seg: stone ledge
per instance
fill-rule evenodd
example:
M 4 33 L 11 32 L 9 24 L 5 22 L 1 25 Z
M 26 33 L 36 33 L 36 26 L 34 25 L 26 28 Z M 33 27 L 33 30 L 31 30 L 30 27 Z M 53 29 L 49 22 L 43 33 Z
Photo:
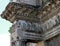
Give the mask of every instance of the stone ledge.
M 60 25 L 58 26 L 57 26 L 48 32 L 47 32 L 42 36 L 44 36 L 44 40 L 47 40 L 55 36 L 60 34 Z

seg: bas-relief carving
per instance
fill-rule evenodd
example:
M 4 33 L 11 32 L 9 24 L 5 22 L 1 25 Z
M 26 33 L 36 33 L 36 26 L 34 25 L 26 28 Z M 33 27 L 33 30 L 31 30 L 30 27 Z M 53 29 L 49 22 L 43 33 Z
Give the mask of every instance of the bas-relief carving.
M 59 10 L 60 7 L 58 7 L 59 5 L 57 5 L 58 4 L 60 3 L 60 1 L 57 2 L 56 0 L 54 1 L 54 3 L 53 3 L 54 5 L 49 4 L 49 6 L 47 6 L 48 8 L 45 8 L 48 11 L 42 10 L 42 15 L 44 15 L 42 16 L 44 19 L 42 19 L 42 22 L 44 21 L 44 23 L 41 24 L 33 23 L 31 24 L 31 23 L 27 23 L 23 21 L 23 22 L 20 22 L 18 23 L 18 21 L 16 22 L 17 23 L 16 27 L 15 26 L 12 27 L 12 29 L 11 29 L 11 35 L 15 41 L 14 42 L 18 41 L 19 39 L 21 40 L 21 39 L 30 39 L 30 40 L 37 40 L 38 39 L 38 40 L 41 40 L 42 39 L 42 41 L 49 39 L 60 33 L 60 30 L 59 30 L 60 26 L 58 26 L 60 24 L 60 13 L 57 15 L 54 14 L 52 17 L 50 17 L 52 15 L 53 12 L 48 10 L 52 10 L 55 11 L 54 13 L 57 12 Z M 22 9 L 20 9 L 20 11 L 18 10 L 18 12 L 14 12 L 15 11 L 16 11 L 15 8 L 17 8 L 17 6 L 19 6 L 18 2 L 17 3 L 12 3 L 12 4 L 10 4 L 11 6 L 9 6 L 10 7 L 10 9 L 9 8 L 6 8 L 7 11 L 5 13 L 3 13 L 4 15 L 2 17 L 6 19 L 9 19 L 9 21 L 13 22 L 17 20 L 16 18 L 17 16 L 16 15 L 18 15 L 18 14 L 16 14 L 16 13 L 19 13 L 19 15 L 21 15 L 21 16 L 24 15 L 24 16 L 28 16 L 29 14 L 30 20 L 31 20 L 31 18 L 33 18 L 32 20 L 34 19 L 35 20 L 35 17 L 37 17 L 37 16 L 35 16 L 36 14 L 35 13 L 36 13 L 36 11 L 34 11 L 36 9 L 32 7 L 33 9 L 31 9 L 33 12 L 30 14 L 30 9 L 31 7 L 27 9 L 28 11 L 25 11 L 27 7 L 26 6 L 24 7 L 24 4 Z M 35 0 L 33 1 L 32 0 L 28 0 L 28 2 L 25 2 L 25 3 L 28 3 L 29 2 L 32 5 L 36 5 L 36 2 L 34 2 Z M 9 13 L 9 15 L 7 14 L 9 10 L 11 10 L 11 7 L 12 7 L 14 13 L 12 14 Z M 22 46 L 22 43 L 21 43 L 22 41 L 20 41 L 16 43 L 16 46 Z M 41 45 L 40 46 L 44 46 L 44 43 L 43 42 L 41 42 L 39 44 L 41 43 Z M 49 11 L 48 16 L 45 17 L 43 17 L 43 16 L 45 16 L 46 14 Z M 27 30 L 27 29 L 30 30 L 30 32 L 24 30 Z M 56 12 L 55 9 L 57 9 L 58 8 L 58 10 Z M 51 46 L 52 41 L 49 45 Z M 50 19 L 48 19 L 46 20 L 46 17 Z M 33 31 L 35 31 L 36 30 L 36 32 L 33 33 Z M 22 0 L 23 3 L 25 0 Z M 40 34 L 38 33 L 37 32 L 41 32 Z M 23 11 L 25 11 L 23 15 Z M 51 14 L 49 14 L 50 12 L 52 12 Z M 19 25 L 19 23 L 23 23 Z M 43 1 L 46 2 L 47 0 Z M 31 3 L 29 1 L 32 1 Z M 12 15 L 15 15 L 15 16 L 12 16 Z M 17 28 L 17 27 L 20 27 L 20 28 Z M 26 42 L 26 41 L 23 41 L 23 42 Z M 23 46 L 26 46 L 23 44 Z M 56 5 L 54 3 L 56 3 Z M 11 18 L 11 16 L 13 17 Z M 37 21 L 38 19 L 36 19 Z M 27 25 L 29 25 L 28 27 Z M 21 29 L 23 29 L 22 31 Z M 41 31 L 43 31 L 42 33 Z M 17 1 L 20 1 L 20 0 Z M 39 2 L 42 3 L 42 2 Z M 22 6 L 22 5 L 19 5 Z M 41 14 L 38 14 L 41 15 Z M 22 18 L 23 19 L 24 17 Z M 30 21 L 33 22 L 33 21 Z M 16 2 L 16 0 L 15 1 Z M 31 15 L 31 17 L 30 16 Z M 34 16 L 32 17 L 32 16 Z M 24 20 L 25 20 L 26 18 Z M 39 30 L 37 31 L 37 30 Z M 45 38 L 43 39 L 43 38 Z M 26 0 L 27 1 L 27 0 Z M 37 1 L 38 2 L 38 1 Z M 34 3 L 33 2 L 34 2 Z M 16 4 L 16 5 L 15 4 Z M 18 4 L 18 5 L 17 4 Z M 28 5 L 27 5 L 28 6 Z M 52 8 L 52 9 L 51 9 Z M 8 10 L 7 9 L 8 9 Z M 29 12 L 28 11 L 29 11 Z M 28 13 L 27 13 L 28 12 Z M 39 12 L 40 13 L 40 12 Z M 15 14 L 14 13 L 15 13 Z M 9 16 L 10 15 L 10 16 Z M 50 16 L 49 15 L 50 15 Z M 9 17 L 8 16 L 9 16 Z M 19 16 L 18 16 L 19 17 Z M 7 17 L 8 17 L 8 18 Z M 10 17 L 10 18 L 9 17 Z M 20 17 L 21 18 L 21 17 Z M 40 17 L 41 18 L 41 17 Z M 49 17 L 50 17 L 50 18 Z M 20 20 L 20 19 L 19 19 Z M 39 20 L 40 21 L 40 20 Z M 21 26 L 21 27 L 20 27 Z M 14 28 L 13 28 L 14 27 Z M 21 44 L 20 43 L 21 43 Z M 39 46 L 39 45 L 38 46 Z

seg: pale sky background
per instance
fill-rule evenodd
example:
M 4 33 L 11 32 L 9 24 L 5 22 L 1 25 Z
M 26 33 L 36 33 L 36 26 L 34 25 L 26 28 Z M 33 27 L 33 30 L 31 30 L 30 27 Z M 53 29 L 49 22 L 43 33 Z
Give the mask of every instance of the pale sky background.
M 1 15 L 0 18 L 0 46 L 10 46 L 10 35 L 8 31 L 12 24 L 8 21 L 6 21 L 6 20 L 1 18 Z M 0 0 L 0 15 L 5 9 L 5 8 L 10 1 L 11 0 Z

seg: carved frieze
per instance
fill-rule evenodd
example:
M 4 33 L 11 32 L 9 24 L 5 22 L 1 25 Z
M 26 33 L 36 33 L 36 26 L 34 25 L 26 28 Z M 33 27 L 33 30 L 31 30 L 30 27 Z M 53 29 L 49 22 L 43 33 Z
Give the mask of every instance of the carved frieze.
M 6 9 L 2 14 L 1 16 L 3 16 L 1 17 L 6 19 L 13 23 L 14 21 L 19 20 L 24 20 L 34 22 L 44 22 L 54 16 L 60 12 L 60 1 L 58 0 L 56 1 L 54 2 L 56 3 L 52 3 L 52 2 L 47 4 L 46 6 L 41 9 L 40 8 L 36 8 L 32 6 L 23 4 L 13 3 L 15 2 L 10 2 L 6 8 Z M 12 18 L 14 19 L 11 19 Z M 13 21 L 11 21 L 11 20 L 12 20 Z

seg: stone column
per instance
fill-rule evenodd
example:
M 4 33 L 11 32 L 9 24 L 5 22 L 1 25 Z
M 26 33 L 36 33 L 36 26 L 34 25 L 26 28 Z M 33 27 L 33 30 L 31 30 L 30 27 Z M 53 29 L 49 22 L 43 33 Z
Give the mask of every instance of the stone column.
M 16 46 L 26 46 L 26 41 L 21 40 L 16 42 Z

